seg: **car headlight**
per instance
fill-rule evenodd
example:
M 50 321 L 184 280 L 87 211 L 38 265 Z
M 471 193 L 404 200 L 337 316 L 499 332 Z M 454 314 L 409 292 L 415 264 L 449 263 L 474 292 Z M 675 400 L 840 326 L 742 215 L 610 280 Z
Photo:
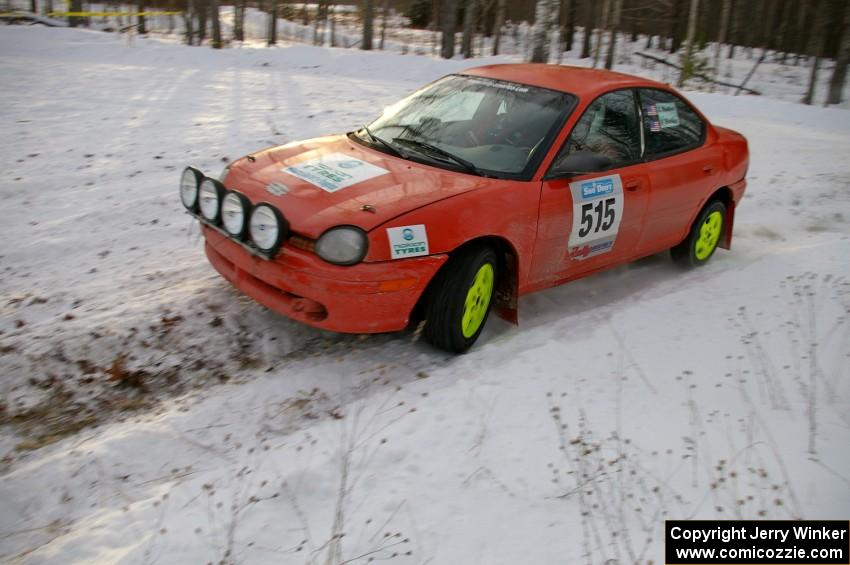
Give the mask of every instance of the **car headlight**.
M 289 225 L 278 210 L 266 202 L 256 205 L 251 213 L 249 224 L 249 230 L 251 238 L 258 249 L 270 255 L 274 255 L 280 247 L 288 233 Z
M 315 251 L 319 257 L 328 262 L 339 265 L 351 265 L 361 262 L 368 252 L 368 239 L 364 231 L 354 226 L 339 226 L 326 231 L 316 242 Z
M 187 209 L 192 211 L 197 210 L 199 185 L 203 179 L 203 174 L 198 170 L 192 167 L 187 167 L 182 174 L 180 184 L 180 197 L 183 204 Z
M 211 222 L 216 223 L 220 217 L 221 206 L 220 205 L 225 191 L 223 186 L 219 182 L 209 178 L 205 178 L 201 183 L 198 193 L 199 205 L 202 216 Z
M 222 202 L 221 210 L 222 222 L 225 230 L 231 235 L 238 238 L 242 238 L 246 230 L 248 217 L 250 208 L 250 201 L 243 194 L 233 191 L 228 191 Z

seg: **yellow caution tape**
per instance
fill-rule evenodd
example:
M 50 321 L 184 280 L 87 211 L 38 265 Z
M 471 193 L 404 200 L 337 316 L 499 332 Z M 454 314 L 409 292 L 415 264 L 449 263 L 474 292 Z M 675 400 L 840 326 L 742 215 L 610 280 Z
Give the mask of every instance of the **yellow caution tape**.
M 46 16 L 53 17 L 100 17 L 123 16 L 147 16 L 145 17 L 172 15 L 179 15 L 184 13 L 181 11 L 154 11 L 132 12 L 86 12 L 82 11 L 78 12 L 68 11 L 66 12 L 49 12 Z M 39 15 L 26 12 L 0 12 L 0 17 Z
M 184 13 L 181 11 L 155 11 L 133 12 L 70 12 L 50 12 L 48 15 L 52 17 L 99 17 L 122 16 L 152 16 L 177 15 Z

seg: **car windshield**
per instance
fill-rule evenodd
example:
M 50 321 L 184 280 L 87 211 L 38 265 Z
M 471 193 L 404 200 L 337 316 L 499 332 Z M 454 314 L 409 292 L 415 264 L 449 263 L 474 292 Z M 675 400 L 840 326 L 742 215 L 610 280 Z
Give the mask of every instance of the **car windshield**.
M 569 94 L 526 85 L 471 76 L 452 75 L 436 81 L 386 109 L 380 117 L 357 133 L 358 138 L 377 148 L 390 151 L 405 157 L 423 159 L 438 166 L 459 169 L 479 175 L 515 178 L 530 177 L 573 105 L 575 98 Z

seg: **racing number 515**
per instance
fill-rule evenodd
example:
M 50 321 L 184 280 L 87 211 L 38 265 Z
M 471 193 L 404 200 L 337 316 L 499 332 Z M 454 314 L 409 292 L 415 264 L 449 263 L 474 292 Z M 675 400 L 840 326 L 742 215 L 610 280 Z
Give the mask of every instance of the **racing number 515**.
M 582 238 L 588 235 L 592 230 L 594 234 L 600 231 L 607 231 L 613 224 L 615 220 L 615 213 L 614 206 L 616 199 L 613 197 L 601 200 L 594 202 L 583 204 L 581 210 L 581 227 L 577 235 Z

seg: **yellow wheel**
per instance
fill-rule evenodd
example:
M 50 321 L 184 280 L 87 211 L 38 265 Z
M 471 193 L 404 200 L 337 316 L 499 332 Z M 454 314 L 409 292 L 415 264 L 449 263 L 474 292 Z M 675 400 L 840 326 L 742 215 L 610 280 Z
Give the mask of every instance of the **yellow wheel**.
M 485 262 L 479 269 L 467 293 L 464 305 L 464 310 L 461 323 L 462 333 L 465 338 L 469 338 L 476 334 L 481 327 L 488 312 L 494 284 L 494 269 L 492 264 Z
M 687 267 L 701 266 L 709 260 L 716 250 L 725 230 L 726 207 L 721 201 L 712 201 L 703 209 L 692 226 L 688 236 L 683 242 L 670 250 L 675 262 Z
M 498 263 L 496 254 L 490 247 L 478 246 L 462 249 L 453 255 L 431 284 L 425 310 L 426 321 L 423 335 L 433 345 L 451 352 L 460 353 L 467 351 L 479 337 L 490 311 L 495 288 L 498 280 Z

